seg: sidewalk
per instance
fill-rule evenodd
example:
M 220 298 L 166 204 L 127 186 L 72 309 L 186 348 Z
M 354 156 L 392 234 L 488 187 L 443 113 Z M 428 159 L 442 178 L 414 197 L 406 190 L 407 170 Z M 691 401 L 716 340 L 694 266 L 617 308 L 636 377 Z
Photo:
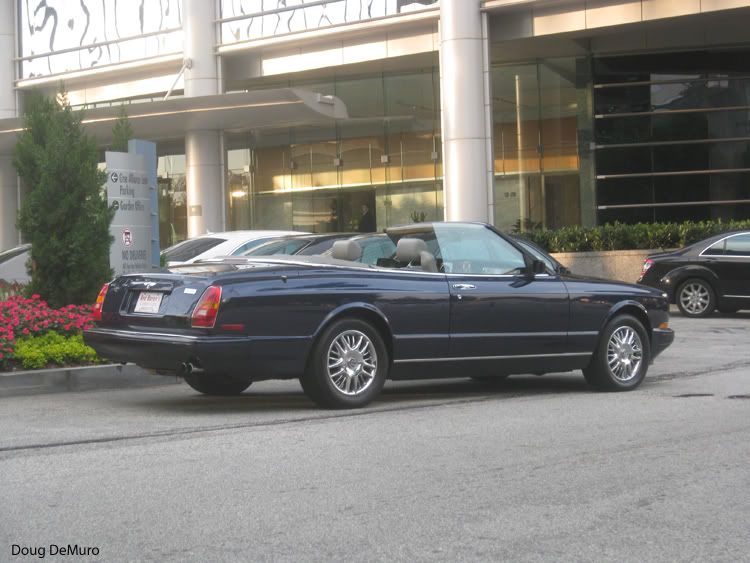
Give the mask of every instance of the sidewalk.
M 183 379 L 173 376 L 161 376 L 132 364 L 113 364 L 72 368 L 58 368 L 38 370 L 6 372 L 0 372 L 0 398 L 13 396 L 87 390 L 116 389 L 162 385 L 180 383 Z

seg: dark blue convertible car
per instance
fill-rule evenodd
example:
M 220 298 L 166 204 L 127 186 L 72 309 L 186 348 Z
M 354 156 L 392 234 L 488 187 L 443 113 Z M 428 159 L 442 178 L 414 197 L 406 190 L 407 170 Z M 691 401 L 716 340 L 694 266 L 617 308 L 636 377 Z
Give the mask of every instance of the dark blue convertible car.
M 362 249 L 356 241 L 337 241 L 331 256 L 230 258 L 220 263 L 185 266 L 150 274 L 121 276 L 103 287 L 95 306 L 96 328 L 84 332 L 85 341 L 104 357 L 181 375 L 194 389 L 207 394 L 241 394 L 254 380 L 299 378 L 308 397 L 324 407 L 362 407 L 377 397 L 386 380 L 467 376 L 479 379 L 498 378 L 515 373 L 559 372 L 582 369 L 586 380 L 597 389 L 617 391 L 635 389 L 644 379 L 650 362 L 674 340 L 668 325 L 668 302 L 661 290 L 604 280 L 585 279 L 551 270 L 517 242 L 482 223 L 421 223 L 387 230 L 396 254 L 368 265 L 357 261 Z

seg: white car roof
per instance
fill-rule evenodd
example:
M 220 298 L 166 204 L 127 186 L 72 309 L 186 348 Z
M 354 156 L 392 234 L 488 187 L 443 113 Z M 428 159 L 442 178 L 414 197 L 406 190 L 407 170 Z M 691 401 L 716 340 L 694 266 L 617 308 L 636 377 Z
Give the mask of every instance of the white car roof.
M 29 258 L 30 248 L 31 244 L 27 244 L 9 249 L 0 253 L 0 280 L 13 283 L 27 283 L 31 280 L 26 269 L 26 263 Z M 13 256 L 7 259 L 8 254 Z
M 263 238 L 271 236 L 280 236 L 300 234 L 309 234 L 304 232 L 277 230 L 239 230 L 235 231 L 229 231 L 223 232 L 207 233 L 194 238 L 223 238 L 229 241 L 249 241 L 259 238 Z
M 192 240 L 204 238 L 224 239 L 222 242 L 199 254 L 186 261 L 169 261 L 170 264 L 191 263 L 196 261 L 219 256 L 231 255 L 237 249 L 246 243 L 260 239 L 273 238 L 289 235 L 306 234 L 310 234 L 305 232 L 273 230 L 247 230 L 243 231 L 232 231 L 212 233 L 208 233 L 188 240 Z

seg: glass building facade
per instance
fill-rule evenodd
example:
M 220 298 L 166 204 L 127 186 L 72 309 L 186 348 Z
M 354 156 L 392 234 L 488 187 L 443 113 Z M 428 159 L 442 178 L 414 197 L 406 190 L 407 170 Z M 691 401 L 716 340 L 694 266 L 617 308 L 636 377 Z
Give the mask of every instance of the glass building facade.
M 568 57 L 527 63 L 496 66 L 492 71 L 495 225 L 502 229 L 556 228 L 584 223 L 592 224 L 593 187 L 590 183 L 590 158 L 587 151 L 581 151 L 581 138 L 590 138 L 591 118 L 589 62 L 587 58 Z
M 158 156 L 157 171 L 157 181 L 159 216 L 159 238 L 161 248 L 165 248 L 187 238 L 187 197 L 186 188 L 185 157 L 184 153 Z
M 13 78 L 0 83 L 0 114 L 10 121 L 0 131 L 0 142 L 16 134 L 26 93 L 36 87 L 53 96 L 64 79 L 72 105 L 106 122 L 119 104 L 125 104 L 129 114 L 184 115 L 149 127 L 149 119 L 133 120 L 137 136 L 157 142 L 160 242 L 163 247 L 211 229 L 292 229 L 311 232 L 358 231 L 365 207 L 374 218 L 376 230 L 413 221 L 468 218 L 492 221 L 502 231 L 626 222 L 748 218 L 750 214 L 750 55 L 746 31 L 750 21 L 750 1 L 673 2 L 451 1 L 452 9 L 475 10 L 477 56 L 442 86 L 452 102 L 441 106 L 441 76 L 457 65 L 447 64 L 441 34 L 451 23 L 447 0 L 167 0 L 146 3 L 83 0 L 79 2 L 0 0 L 6 19 L 16 19 L 12 34 L 0 35 L 14 69 Z M 239 97 L 249 106 L 260 90 L 291 89 L 308 97 L 286 116 L 261 118 L 233 103 Z M 12 141 L 6 141 L 0 160 L 0 214 L 10 226 L 24 194 L 11 167 Z M 482 90 L 481 102 L 465 103 L 453 85 L 474 84 L 463 96 Z M 1 241 L 19 239 L 12 227 L 0 229 Z M 344 108 L 338 115 L 320 108 L 321 101 Z M 454 124 L 471 124 L 471 134 L 460 131 Z M 205 118 L 189 113 L 205 104 Z
M 597 206 L 599 222 L 668 221 L 747 218 L 750 214 L 750 50 L 715 50 L 598 58 L 594 60 Z
M 364 205 L 375 215 L 377 229 L 418 220 L 440 220 L 443 215 L 442 200 L 438 71 L 436 66 L 412 72 L 369 75 L 321 82 L 287 83 L 274 85 L 302 88 L 339 97 L 346 105 L 350 118 L 312 126 L 267 130 L 228 135 L 227 142 L 229 227 L 233 229 L 260 228 L 293 229 L 314 232 L 357 231 Z
M 504 230 L 563 227 L 567 225 L 742 218 L 750 215 L 749 71 L 745 69 L 746 51 L 674 53 L 613 57 L 566 57 L 492 66 L 492 87 L 495 225 Z M 227 187 L 228 229 L 293 229 L 313 232 L 358 231 L 363 204 L 375 214 L 377 229 L 418 220 L 441 220 L 443 213 L 439 78 L 437 65 L 408 72 L 371 74 L 320 81 L 273 82 L 272 87 L 294 87 L 337 96 L 347 105 L 349 119 L 298 127 L 226 134 Z M 158 163 L 162 245 L 186 238 L 185 154 L 162 156 Z

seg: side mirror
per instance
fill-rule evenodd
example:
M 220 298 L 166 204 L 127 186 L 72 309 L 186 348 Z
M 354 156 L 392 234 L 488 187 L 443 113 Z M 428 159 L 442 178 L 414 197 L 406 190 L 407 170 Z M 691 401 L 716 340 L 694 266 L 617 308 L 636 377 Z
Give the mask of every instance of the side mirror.
M 537 259 L 533 259 L 531 263 L 529 270 L 531 275 L 543 274 L 547 272 L 546 264 L 542 261 Z

